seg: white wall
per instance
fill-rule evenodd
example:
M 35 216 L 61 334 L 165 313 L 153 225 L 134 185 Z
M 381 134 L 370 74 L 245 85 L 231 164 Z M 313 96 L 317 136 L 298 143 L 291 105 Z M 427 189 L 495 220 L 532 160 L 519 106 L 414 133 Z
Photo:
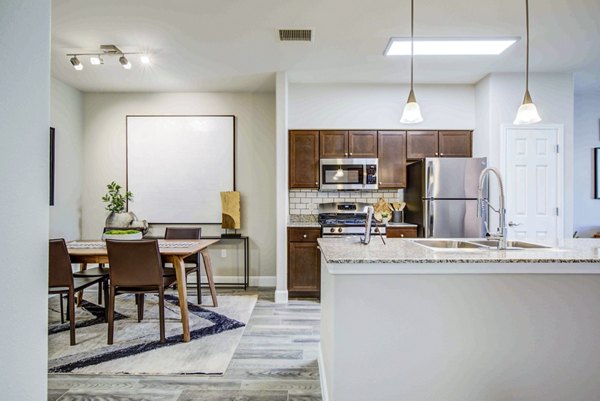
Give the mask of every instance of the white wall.
M 275 267 L 275 96 L 271 93 L 146 93 L 132 94 L 110 93 L 85 93 L 84 98 L 84 177 L 82 204 L 82 234 L 84 238 L 99 238 L 107 213 L 100 198 L 106 191 L 106 184 L 114 180 L 124 185 L 126 180 L 126 114 L 165 115 L 189 115 L 232 114 L 236 116 L 237 131 L 236 138 L 236 187 L 241 193 L 242 233 L 250 236 L 251 266 L 251 276 L 267 276 L 271 279 L 261 285 L 274 285 Z M 243 258 L 235 249 L 241 249 L 241 245 L 216 245 L 211 253 L 217 276 L 242 274 Z M 205 226 L 202 232 L 206 235 L 222 233 L 220 226 Z M 233 251 L 225 258 L 221 258 L 220 246 Z M 129 207 L 135 213 L 135 200 Z M 226 267 L 240 266 L 239 270 Z
M 50 75 L 49 71 L 50 15 L 50 2 L 31 0 L 1 0 L 0 5 L 0 37 L 3 41 L 0 61 L 0 131 L 3 140 L 0 149 L 0 258 L 3 269 L 0 287 L 2 338 L 0 345 L 0 387 L 2 400 L 47 400 L 47 303 L 48 269 L 48 166 Z
M 578 231 L 580 236 L 589 236 L 600 231 L 600 200 L 594 199 L 593 185 L 594 177 L 593 147 L 600 147 L 600 93 L 575 94 L 574 153 L 574 178 L 573 182 L 574 188 L 574 230 Z
M 473 85 L 415 85 L 415 93 L 425 121 L 419 124 L 404 125 L 399 122 L 410 88 L 405 85 L 347 84 L 309 84 L 289 83 L 289 129 L 375 129 L 473 129 L 475 125 L 475 89 Z
M 474 154 L 481 156 L 488 156 L 488 165 L 500 167 L 500 161 L 501 125 L 506 124 L 512 124 L 518 108 L 522 101 L 524 90 L 524 77 L 523 73 L 505 74 L 494 74 L 489 75 L 476 85 L 476 96 L 477 124 L 474 135 L 477 141 Z M 530 75 L 529 89 L 542 119 L 542 124 L 561 124 L 564 128 L 564 142 L 562 148 L 564 159 L 564 232 L 566 237 L 571 237 L 573 230 L 573 178 L 574 174 L 573 163 L 573 149 L 574 93 L 573 78 L 571 74 L 561 73 L 538 73 Z
M 80 239 L 81 233 L 81 210 L 83 146 L 83 97 L 82 93 L 59 80 L 52 78 L 51 83 L 51 126 L 55 128 L 56 139 L 55 186 L 55 205 L 50 207 L 50 238 L 64 238 L 68 240 Z

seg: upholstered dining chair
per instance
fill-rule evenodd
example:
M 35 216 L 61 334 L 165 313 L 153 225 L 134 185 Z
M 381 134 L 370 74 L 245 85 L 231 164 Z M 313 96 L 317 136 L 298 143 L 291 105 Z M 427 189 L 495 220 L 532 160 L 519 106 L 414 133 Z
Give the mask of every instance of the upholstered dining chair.
M 185 264 L 190 266 L 185 268 L 186 276 L 196 271 L 197 300 L 197 304 L 201 305 L 201 270 L 200 253 L 196 253 L 196 254 L 189 256 L 184 259 Z M 201 228 L 191 228 L 167 227 L 165 231 L 165 239 L 179 239 L 183 240 L 190 239 L 201 239 Z M 171 267 L 165 267 L 165 275 L 175 275 L 175 270 Z
M 67 294 L 68 303 L 67 307 L 70 326 L 70 345 L 76 345 L 75 328 L 75 293 L 95 284 L 104 284 L 105 302 L 107 298 L 108 287 L 106 283 L 108 276 L 83 277 L 74 277 L 70 260 L 66 244 L 64 239 L 49 239 L 49 294 L 59 294 L 61 307 L 61 322 L 63 313 L 62 302 L 62 298 L 63 294 Z
M 163 268 L 157 240 L 107 240 L 106 243 L 109 262 L 110 289 L 108 307 L 108 344 L 113 344 L 115 298 L 118 293 L 132 293 L 136 294 L 138 310 L 138 322 L 143 319 L 144 293 L 158 293 L 159 299 L 160 342 L 165 343 L 164 291 L 169 286 L 177 280 L 175 276 L 163 275 Z

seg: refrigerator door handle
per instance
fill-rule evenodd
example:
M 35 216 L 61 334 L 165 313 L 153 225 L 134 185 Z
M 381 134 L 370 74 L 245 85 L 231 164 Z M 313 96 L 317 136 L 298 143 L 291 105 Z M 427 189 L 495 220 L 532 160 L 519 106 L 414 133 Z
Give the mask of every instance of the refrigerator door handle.
M 424 202 L 424 237 L 429 238 L 433 236 L 433 225 L 434 219 L 432 205 L 432 201 L 427 198 Z
M 428 201 L 429 205 L 428 209 L 429 217 L 428 216 L 429 224 L 429 232 L 428 237 L 433 237 L 434 229 L 434 220 L 433 205 L 433 201 Z
M 432 196 L 431 193 L 431 189 L 433 174 L 433 166 L 431 161 L 427 161 L 426 172 L 426 198 L 430 198 Z

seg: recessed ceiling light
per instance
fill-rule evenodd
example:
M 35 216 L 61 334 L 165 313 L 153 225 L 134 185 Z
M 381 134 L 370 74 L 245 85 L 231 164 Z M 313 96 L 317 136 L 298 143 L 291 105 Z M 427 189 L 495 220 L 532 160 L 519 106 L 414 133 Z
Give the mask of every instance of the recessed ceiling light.
M 496 55 L 500 54 L 514 43 L 521 38 L 515 37 L 508 37 L 504 38 L 414 38 L 414 55 Z M 411 38 L 391 38 L 385 50 L 384 55 L 388 56 L 403 55 L 411 55 Z
M 148 64 L 150 63 L 150 59 L 148 55 L 144 54 L 140 56 L 140 60 L 142 64 Z

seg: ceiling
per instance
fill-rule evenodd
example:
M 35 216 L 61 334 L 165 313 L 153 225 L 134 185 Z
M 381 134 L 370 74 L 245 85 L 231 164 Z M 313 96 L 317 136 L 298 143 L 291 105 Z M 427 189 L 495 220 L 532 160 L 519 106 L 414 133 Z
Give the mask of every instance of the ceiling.
M 169 0 L 52 0 L 52 75 L 82 91 L 138 92 L 153 91 L 274 91 L 274 72 L 287 71 L 290 82 L 331 83 L 406 83 L 409 79 L 409 58 L 405 56 L 384 57 L 383 52 L 390 36 L 410 36 L 410 0 L 404 0 Z M 532 72 L 573 72 L 578 92 L 600 90 L 600 0 L 530 0 L 531 57 L 530 68 Z M 415 0 L 415 37 L 476 36 L 525 36 L 524 0 Z M 490 72 L 522 72 L 524 68 L 524 39 L 498 56 L 421 56 L 415 58 L 415 83 L 475 83 Z M 125 51 L 151 51 L 152 64 L 144 67 L 132 57 L 133 69 L 122 69 L 115 58 L 105 57 L 105 65 L 93 66 L 83 57 L 84 71 L 74 71 L 65 53 L 97 50 L 100 44 L 115 44 Z M 314 41 L 310 43 L 282 43 L 278 41 L 277 28 L 314 28 Z

